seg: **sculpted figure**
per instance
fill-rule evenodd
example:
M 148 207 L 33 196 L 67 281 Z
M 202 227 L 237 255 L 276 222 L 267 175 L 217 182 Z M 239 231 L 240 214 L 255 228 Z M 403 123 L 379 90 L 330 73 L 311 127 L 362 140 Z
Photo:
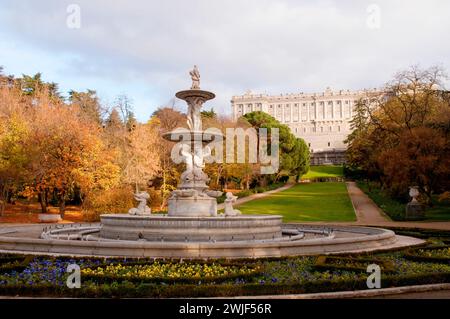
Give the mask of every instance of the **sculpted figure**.
M 237 196 L 234 196 L 231 192 L 227 192 L 226 194 L 226 198 L 224 202 L 225 208 L 224 207 L 224 212 L 225 216 L 236 216 L 241 214 L 242 213 L 238 210 L 233 208 L 233 203 L 235 203 L 237 199 Z
M 192 84 L 191 89 L 200 89 L 200 74 L 198 69 L 196 65 L 194 65 L 194 69 L 188 73 L 190 74 L 192 80 Z
M 149 215 L 151 214 L 151 210 L 147 205 L 147 201 L 150 197 L 150 195 L 146 192 L 140 192 L 134 194 L 134 198 L 139 202 L 138 206 L 135 208 L 131 208 L 128 212 L 128 214 L 133 215 Z

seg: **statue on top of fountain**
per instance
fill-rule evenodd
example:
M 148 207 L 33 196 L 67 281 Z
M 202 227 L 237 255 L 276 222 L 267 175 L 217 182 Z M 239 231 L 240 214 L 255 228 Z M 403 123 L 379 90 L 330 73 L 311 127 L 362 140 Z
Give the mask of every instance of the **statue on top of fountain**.
M 200 89 L 200 74 L 197 65 L 194 65 L 194 69 L 189 72 L 190 75 L 192 80 L 192 84 L 191 89 Z
M 203 100 L 201 96 L 195 98 L 195 97 L 188 100 L 187 125 L 191 131 L 201 131 L 202 129 L 201 115 L 200 110 L 203 104 Z M 198 69 L 196 65 L 194 65 L 194 69 L 188 73 L 191 75 L 192 83 L 191 90 L 200 90 L 200 74 Z

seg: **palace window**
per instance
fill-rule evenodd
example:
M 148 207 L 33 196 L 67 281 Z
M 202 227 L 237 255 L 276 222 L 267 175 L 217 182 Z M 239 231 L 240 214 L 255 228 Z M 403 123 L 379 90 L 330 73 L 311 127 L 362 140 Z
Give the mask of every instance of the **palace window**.
M 338 133 L 339 131 L 340 133 L 340 129 L 341 129 L 339 125 L 337 128 Z
M 323 127 L 319 128 L 321 129 L 321 132 L 323 132 Z
M 332 126 L 330 126 L 329 129 L 330 133 L 332 130 Z
M 328 142 L 328 147 L 330 147 L 330 142 Z
M 328 101 L 328 105 L 332 105 L 332 101 Z

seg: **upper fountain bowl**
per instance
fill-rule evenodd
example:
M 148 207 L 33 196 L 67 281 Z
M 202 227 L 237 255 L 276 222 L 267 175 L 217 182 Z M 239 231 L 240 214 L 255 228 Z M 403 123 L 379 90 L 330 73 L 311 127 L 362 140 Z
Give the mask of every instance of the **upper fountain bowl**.
M 205 143 L 216 141 L 221 141 L 225 139 L 224 135 L 219 131 L 214 131 L 210 130 L 202 131 L 192 131 L 186 128 L 178 128 L 170 132 L 162 133 L 162 137 L 167 140 L 175 142 L 182 142 L 180 141 L 189 142 L 193 142 L 197 141 Z
M 187 101 L 191 98 L 200 98 L 204 101 L 210 100 L 215 98 L 215 94 L 211 92 L 198 89 L 192 89 L 188 90 L 185 90 L 177 92 L 176 95 L 177 98 Z

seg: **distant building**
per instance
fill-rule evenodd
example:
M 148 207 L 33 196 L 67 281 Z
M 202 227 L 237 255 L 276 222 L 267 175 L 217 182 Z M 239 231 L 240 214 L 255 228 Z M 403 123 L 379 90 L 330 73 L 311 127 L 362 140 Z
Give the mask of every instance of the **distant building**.
M 367 99 L 371 96 L 381 94 L 376 89 L 372 90 L 351 91 L 347 90 L 333 91 L 328 87 L 325 92 L 309 94 L 303 93 L 281 95 L 253 94 L 249 92 L 239 96 L 233 96 L 231 102 L 233 117 L 236 121 L 242 115 L 255 111 L 262 111 L 268 113 L 282 123 L 290 127 L 294 135 L 303 138 L 311 150 L 311 164 L 340 164 L 344 162 L 346 146 L 343 142 L 351 131 L 350 124 L 356 102 L 360 99 Z

